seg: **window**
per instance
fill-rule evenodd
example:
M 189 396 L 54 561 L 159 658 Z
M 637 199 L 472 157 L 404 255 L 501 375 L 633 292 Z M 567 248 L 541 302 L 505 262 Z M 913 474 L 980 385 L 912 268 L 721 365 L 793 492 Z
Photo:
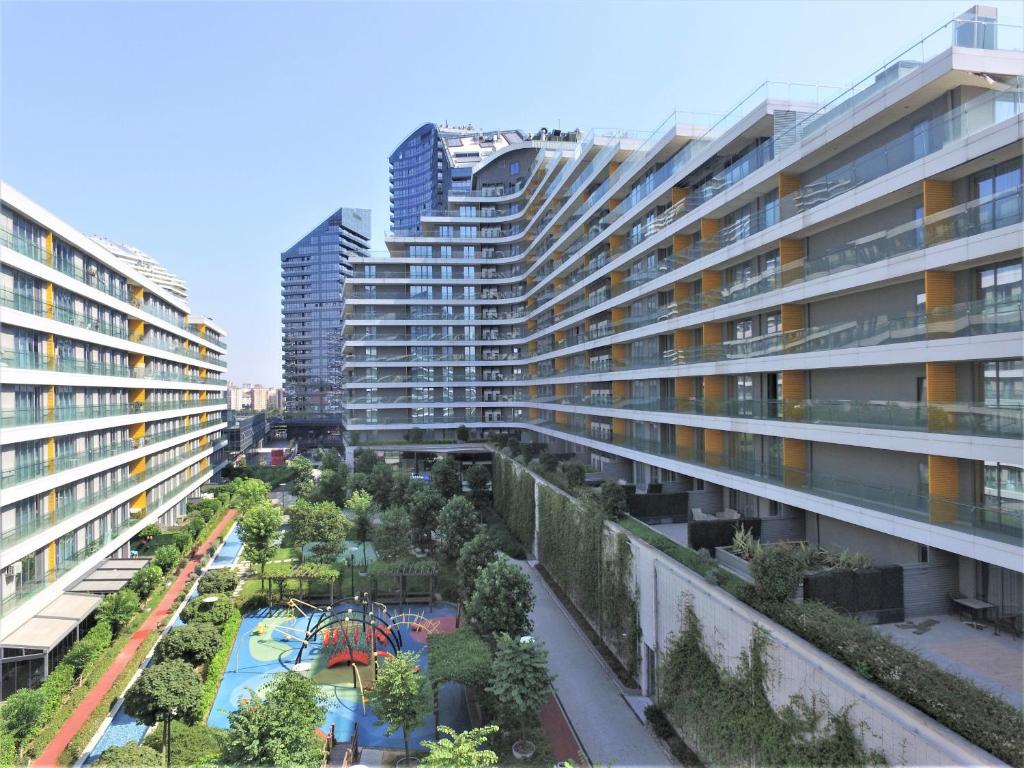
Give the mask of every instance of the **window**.
M 1015 261 L 978 269 L 978 285 L 981 299 L 987 302 L 1004 302 L 1019 301 L 1022 291 L 1022 262 Z
M 977 203 L 976 214 L 978 227 L 981 231 L 1010 225 L 1021 221 L 1021 200 L 1022 170 L 1021 159 L 1005 162 L 971 177 L 972 189 L 972 197 Z
M 734 333 L 733 338 L 736 340 L 748 339 L 753 337 L 753 320 L 750 318 L 734 321 Z
M 1024 403 L 1024 361 L 1018 360 L 986 362 L 982 364 L 983 390 L 984 404 L 991 406 L 1018 406 Z
M 517 175 L 520 171 L 520 164 L 518 160 L 510 161 L 509 168 L 509 172 L 510 176 Z

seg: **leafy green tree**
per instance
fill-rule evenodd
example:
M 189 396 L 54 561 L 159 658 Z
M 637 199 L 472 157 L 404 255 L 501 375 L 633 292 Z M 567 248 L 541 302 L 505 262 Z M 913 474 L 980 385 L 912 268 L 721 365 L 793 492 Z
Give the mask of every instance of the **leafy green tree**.
M 192 599 L 181 612 L 181 618 L 186 624 L 201 623 L 212 624 L 220 628 L 233 616 L 236 610 L 230 595 L 207 595 Z
M 477 511 L 469 500 L 460 495 L 452 497 L 441 510 L 438 517 L 438 534 L 443 552 L 450 560 L 454 560 L 459 556 L 462 546 L 476 535 L 480 526 L 480 519 Z
M 374 451 L 365 449 L 358 449 L 355 454 L 353 465 L 353 472 L 367 474 L 372 472 L 375 466 L 383 461 Z
M 393 657 L 387 658 L 377 672 L 373 688 L 367 693 L 367 697 L 389 736 L 402 729 L 406 757 L 409 757 L 408 733 L 418 725 L 424 716 L 430 711 L 429 688 L 426 677 L 417 670 L 419 656 L 416 652 L 400 651 Z
M 137 593 L 142 598 L 148 597 L 161 583 L 163 579 L 163 569 L 159 566 L 154 564 L 146 566 L 135 573 L 128 582 L 128 587 Z
M 349 476 L 348 485 L 347 489 L 349 494 L 359 491 L 370 492 L 370 474 L 359 472 L 352 472 Z
M 540 710 L 547 701 L 552 679 L 548 671 L 546 650 L 531 638 L 522 638 L 501 634 L 496 637 L 496 646 L 492 666 L 492 681 L 486 690 L 491 696 L 503 727 L 523 733 L 539 721 Z
M 507 633 L 516 637 L 529 634 L 533 626 L 530 616 L 536 599 L 528 575 L 510 562 L 507 557 L 501 556 L 484 567 L 478 574 L 470 600 L 466 605 L 466 615 L 472 625 L 485 635 Z
M 152 564 L 160 568 L 162 572 L 169 574 L 175 570 L 182 559 L 182 555 L 180 549 L 172 544 L 167 544 L 157 548 L 154 553 L 152 559 Z
M 412 538 L 412 530 L 408 512 L 404 507 L 396 506 L 387 509 L 381 516 L 380 521 L 374 532 L 374 541 L 378 557 L 387 561 L 399 559 L 408 555 L 410 551 Z
M 456 431 L 456 437 L 459 442 L 468 442 L 470 434 L 468 427 L 465 425 L 460 425 Z
M 221 633 L 215 624 L 206 622 L 195 622 L 170 629 L 166 636 L 157 644 L 154 654 L 155 661 L 159 662 L 176 659 L 186 661 L 193 667 L 210 662 L 220 648 Z
M 362 490 L 355 490 L 345 503 L 345 510 L 353 516 L 353 537 L 362 545 L 363 553 L 363 566 L 366 567 L 366 549 L 365 544 L 373 537 L 373 516 L 376 510 L 376 506 L 371 495 L 367 492 Z
M 600 507 L 605 517 L 612 520 L 620 519 L 626 516 L 628 512 L 626 493 L 622 485 L 608 479 L 600 486 L 599 499 Z
M 414 541 L 419 548 L 425 550 L 430 548 L 437 524 L 439 512 L 445 504 L 445 500 L 433 485 L 419 484 L 409 497 L 407 503 L 411 521 Z
M 187 662 L 180 660 L 168 660 L 146 668 L 125 695 L 124 706 L 125 713 L 150 727 L 168 716 L 190 724 L 195 722 L 202 716 L 202 685 L 194 670 Z
M 352 525 L 333 501 L 312 502 L 300 501 L 291 507 L 289 517 L 293 542 L 299 548 L 310 543 L 314 561 L 321 563 L 334 563 L 342 549 Z
M 153 538 L 161 533 L 161 528 L 157 525 L 153 523 L 147 525 L 137 534 L 137 538 L 148 540 Z
M 460 733 L 447 726 L 441 725 L 437 728 L 445 737 L 436 742 L 432 741 L 424 741 L 421 745 L 427 748 L 428 754 L 418 762 L 423 768 L 491 768 L 498 765 L 498 757 L 496 753 L 486 748 L 488 737 L 499 730 L 498 725 L 488 725 Z
M 436 459 L 432 464 L 430 469 L 431 481 L 445 499 L 460 495 L 462 491 L 462 484 L 459 465 L 453 458 L 447 456 Z
M 488 504 L 491 493 L 491 473 L 486 465 L 474 464 L 465 471 L 465 481 L 469 487 L 469 497 L 477 509 L 482 511 Z
M 313 495 L 315 486 L 314 479 L 314 471 L 313 466 L 310 460 L 304 456 L 297 456 L 288 462 L 287 466 L 292 471 L 293 475 L 291 486 L 292 493 L 299 497 L 304 499 L 309 498 Z
M 576 488 L 584 485 L 586 476 L 586 468 L 582 463 L 574 461 L 568 461 L 561 464 L 561 472 L 567 483 L 570 488 Z
M 500 548 L 500 544 L 495 537 L 486 531 L 482 531 L 464 544 L 460 552 L 456 565 L 459 582 L 459 590 L 463 600 L 469 599 L 474 589 L 477 577 L 482 569 L 497 558 Z
M 269 501 L 269 485 L 263 481 L 255 478 L 234 480 L 236 484 L 232 493 L 234 503 L 243 516 L 250 509 Z
M 347 465 L 342 464 L 336 469 L 322 469 L 319 483 L 315 495 L 316 500 L 333 502 L 340 507 L 344 504 L 348 492 L 349 474 Z
M 161 752 L 151 747 L 130 742 L 124 745 L 111 747 L 104 751 L 96 760 L 95 765 L 107 768 L 164 768 L 164 759 Z
M 218 594 L 232 594 L 239 584 L 239 574 L 232 568 L 226 567 L 224 568 L 211 568 L 199 579 L 198 590 L 199 595 Z
M 339 452 L 333 448 L 329 449 L 325 449 L 321 448 L 319 452 L 322 471 L 332 471 L 347 470 L 348 468 Z
M 9 695 L 0 706 L 0 720 L 4 729 L 11 734 L 20 750 L 24 742 L 33 732 L 42 719 L 46 706 L 47 697 L 44 690 L 23 688 Z
M 129 587 L 118 592 L 112 593 L 103 598 L 96 611 L 97 620 L 107 622 L 115 632 L 119 632 L 125 625 L 129 623 L 140 607 L 140 601 L 138 595 Z
M 227 739 L 226 731 L 200 723 L 189 725 L 176 721 L 172 721 L 170 731 L 171 765 L 175 767 L 199 768 L 207 766 L 213 768 L 223 765 L 223 754 Z M 163 724 L 161 723 L 144 739 L 143 744 L 159 752 L 163 750 L 164 741 Z
M 261 577 L 267 563 L 273 558 L 281 539 L 280 528 L 284 519 L 280 509 L 269 502 L 263 502 L 249 508 L 243 513 L 239 523 L 239 537 L 244 546 L 246 560 L 251 563 L 260 567 Z
M 322 695 L 313 681 L 299 674 L 289 672 L 276 675 L 260 694 L 253 693 L 228 716 L 229 722 L 227 757 L 230 764 L 264 766 L 282 766 L 298 768 L 319 768 L 323 759 L 322 743 L 314 730 L 322 724 L 326 711 Z

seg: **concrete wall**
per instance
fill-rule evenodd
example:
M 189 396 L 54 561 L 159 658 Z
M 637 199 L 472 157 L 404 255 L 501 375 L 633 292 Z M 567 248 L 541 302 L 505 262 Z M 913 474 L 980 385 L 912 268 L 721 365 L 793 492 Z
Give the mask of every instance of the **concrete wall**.
M 769 654 L 775 678 L 769 693 L 774 706 L 781 708 L 789 703 L 793 695 L 836 713 L 848 708 L 848 716 L 867 748 L 881 751 L 892 765 L 990 765 L 999 761 L 905 703 L 888 694 L 784 628 L 767 619 L 726 592 L 645 543 L 631 537 L 635 576 L 640 597 L 639 614 L 642 634 L 641 643 L 655 650 L 654 654 L 643 653 L 640 679 L 647 695 L 648 664 L 667 650 L 674 634 L 682 628 L 682 607 L 689 603 L 700 620 L 708 649 L 730 668 L 736 668 L 742 652 L 748 649 L 755 626 L 767 631 L 770 642 Z M 611 531 L 624 532 L 619 526 L 609 522 Z
M 923 278 L 902 283 L 875 288 L 868 292 L 863 292 L 831 297 L 826 300 L 811 304 L 808 308 L 808 326 L 818 326 L 853 321 L 865 321 L 885 315 L 891 318 L 903 318 L 916 312 L 918 295 L 924 292 Z
M 925 364 L 915 364 L 856 368 L 855 372 L 848 369 L 820 369 L 809 372 L 809 398 L 820 400 L 891 400 L 913 402 L 917 401 L 917 379 L 925 377 Z

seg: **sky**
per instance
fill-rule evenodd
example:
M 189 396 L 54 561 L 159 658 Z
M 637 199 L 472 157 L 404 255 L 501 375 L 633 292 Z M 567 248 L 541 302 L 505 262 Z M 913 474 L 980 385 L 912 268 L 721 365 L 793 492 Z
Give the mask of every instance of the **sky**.
M 728 112 L 765 80 L 850 86 L 970 6 L 969 0 L 902 2 L 558 2 L 142 2 L 0 2 L 0 177 L 77 229 L 134 244 L 188 282 L 192 310 L 211 317 L 227 330 L 230 381 L 280 384 L 280 254 L 340 206 L 372 208 L 374 249 L 383 249 L 389 216 L 387 155 L 422 122 L 468 123 L 482 129 L 547 127 L 653 129 L 673 110 L 718 114 Z M 1001 22 L 1020 25 L 1024 3 L 995 1 Z

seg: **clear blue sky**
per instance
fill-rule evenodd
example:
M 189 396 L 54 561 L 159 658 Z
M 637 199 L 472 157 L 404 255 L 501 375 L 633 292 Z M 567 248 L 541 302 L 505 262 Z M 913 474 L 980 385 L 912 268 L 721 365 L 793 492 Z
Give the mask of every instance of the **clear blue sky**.
M 133 243 L 188 281 L 193 308 L 218 320 L 229 332 L 229 376 L 233 381 L 280 382 L 279 254 L 340 205 L 373 209 L 375 247 L 382 248 L 388 219 L 387 155 L 404 136 L 425 120 L 470 123 L 481 128 L 604 127 L 652 129 L 673 109 L 725 113 L 764 80 L 850 84 L 969 6 L 968 0 L 927 2 L 429 3 L 112 2 L 108 3 L 1 2 L 0 175 L 78 229 Z M 1020 2 L 995 2 L 1003 22 L 1021 24 Z

